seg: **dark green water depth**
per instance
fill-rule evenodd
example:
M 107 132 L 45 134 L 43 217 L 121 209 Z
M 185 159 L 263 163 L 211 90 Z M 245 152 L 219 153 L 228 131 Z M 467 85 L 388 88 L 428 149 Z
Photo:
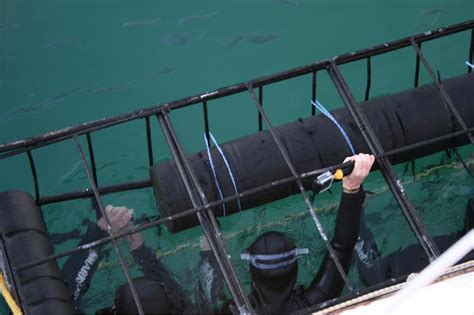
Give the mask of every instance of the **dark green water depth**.
M 52 1 L 0 0 L 0 143 L 40 134 L 48 131 L 169 101 L 306 64 L 474 18 L 474 7 L 471 0 L 459 1 L 306 1 L 302 0 L 218 1 L 98 1 L 72 0 Z M 221 220 L 224 238 L 245 288 L 249 290 L 248 266 L 238 260 L 239 254 L 262 232 L 275 229 L 289 234 L 299 246 L 310 248 L 311 254 L 300 260 L 299 281 L 308 285 L 317 270 L 324 251 L 322 243 L 300 196 L 289 198 Z M 406 189 L 432 235 L 446 234 L 462 227 L 466 201 L 473 192 L 473 181 L 456 160 L 447 160 L 442 153 L 417 161 L 417 178 L 408 174 L 403 177 Z M 145 131 L 143 120 L 93 133 L 100 186 L 148 178 Z M 379 173 L 369 176 L 366 188 L 375 192 L 364 212 L 384 255 L 413 243 L 415 239 Z M 88 184 L 72 140 L 33 151 L 36 161 L 41 195 L 46 195 L 87 188 Z M 192 296 L 198 279 L 199 228 L 172 235 L 163 227 L 145 232 L 147 244 L 153 248 Z M 257 111 L 247 93 L 209 103 L 211 130 L 220 143 L 257 131 Z M 311 78 L 306 76 L 265 88 L 265 109 L 276 126 L 310 114 Z M 413 84 L 415 54 L 411 47 L 372 59 L 372 97 L 411 88 Z M 444 78 L 465 73 L 470 34 L 465 32 L 422 45 L 423 51 L 435 70 Z M 110 256 L 103 261 L 85 298 L 85 311 L 90 313 L 113 302 L 115 288 L 125 280 L 112 250 Z M 88 200 L 46 205 L 43 210 L 50 232 L 63 232 L 77 228 L 85 230 L 81 223 L 85 218 L 95 219 Z M 201 107 L 190 107 L 172 113 L 171 117 L 186 151 L 190 153 L 204 149 Z M 0 190 L 25 190 L 33 193 L 33 184 L 26 154 L 0 161 Z M 104 203 L 134 208 L 137 216 L 157 214 L 151 189 L 105 196 Z M 336 184 L 332 194 L 322 194 L 315 202 L 325 229 L 332 233 L 340 188 Z M 365 89 L 366 63 L 361 61 L 340 67 L 356 98 L 362 101 Z M 330 109 L 340 107 L 342 103 L 328 76 L 322 72 L 318 77 L 318 99 Z M 153 123 L 155 163 L 171 158 L 158 126 Z M 463 147 L 460 154 L 472 168 L 473 162 L 473 147 Z M 73 240 L 56 247 L 57 253 L 77 245 L 79 240 Z M 420 84 L 430 83 L 427 73 L 421 70 Z M 135 277 L 141 273 L 133 263 L 130 271 Z M 357 283 L 357 275 L 354 269 L 349 276 Z M 396 168 L 402 176 L 403 164 Z

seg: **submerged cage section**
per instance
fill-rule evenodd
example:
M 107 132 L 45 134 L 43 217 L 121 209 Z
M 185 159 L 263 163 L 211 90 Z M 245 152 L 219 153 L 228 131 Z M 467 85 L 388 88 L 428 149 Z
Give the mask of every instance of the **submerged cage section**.
M 21 208 L 27 218 L 35 218 L 34 222 L 14 230 L 8 223 L 1 226 L 3 272 L 11 287 L 14 298 L 26 314 L 42 313 L 35 308 L 44 306 L 42 301 L 54 301 L 63 308 L 58 313 L 71 314 L 71 301 L 65 296 L 56 261 L 74 253 L 86 251 L 107 243 L 112 244 L 128 283 L 138 310 L 143 313 L 134 285 L 117 241 L 134 233 L 164 224 L 174 233 L 199 224 L 218 264 L 234 302 L 241 313 L 256 313 L 243 288 L 222 237 L 217 219 L 223 212 L 223 206 L 232 213 L 297 193 L 301 194 L 317 230 L 336 264 L 350 296 L 356 293 L 352 284 L 335 255 L 308 195 L 313 179 L 329 169 L 334 169 L 349 151 L 341 135 L 327 119 L 315 114 L 314 107 L 308 108 L 309 117 L 278 127 L 273 126 L 263 107 L 263 89 L 272 84 L 307 75 L 311 76 L 308 95 L 316 102 L 317 73 L 327 71 L 346 108 L 332 112 L 353 141 L 356 151 L 368 151 L 376 156 L 377 166 L 410 227 L 430 261 L 439 256 L 439 251 L 393 168 L 394 164 L 473 142 L 474 122 L 474 96 L 472 92 L 474 77 L 469 66 L 467 74 L 440 81 L 421 51 L 421 43 L 461 32 L 470 32 L 468 61 L 472 64 L 474 41 L 474 20 L 455 25 L 366 49 L 287 71 L 172 102 L 51 132 L 36 137 L 0 144 L 0 160 L 26 153 L 34 182 L 34 199 L 24 193 L 2 193 L 0 197 L 2 217 L 17 221 L 17 208 Z M 102 195 L 145 188 L 153 186 L 162 217 L 121 232 L 109 230 L 101 239 L 58 253 L 53 253 L 41 215 L 41 205 L 83 198 L 94 198 L 100 214 L 109 220 L 102 201 Z M 222 144 L 224 154 L 228 159 L 239 188 L 238 192 L 230 178 L 223 185 L 222 199 L 214 186 L 207 152 L 190 155 L 185 154 L 170 117 L 170 112 L 189 106 L 202 106 L 207 142 L 211 141 L 208 102 L 245 92 L 259 111 L 255 120 L 259 133 Z M 108 186 L 99 186 L 92 136 L 94 132 L 138 119 L 143 120 L 146 137 L 143 141 L 151 177 Z M 87 189 L 54 195 L 43 196 L 39 188 L 34 155 L 36 149 L 67 140 L 73 140 L 90 185 Z M 380 55 L 411 46 L 416 54 L 415 73 L 415 89 L 369 100 L 372 78 L 370 61 Z M 367 59 L 367 77 L 364 103 L 357 102 L 340 70 L 340 65 Z M 154 164 L 152 122 L 159 125 L 172 156 L 172 161 Z M 15 238 L 32 238 L 31 242 L 40 242 L 43 250 L 36 255 L 26 256 L 17 248 L 31 241 L 11 245 Z M 420 63 L 426 68 L 434 84 L 418 87 Z M 216 157 L 216 172 L 221 175 L 229 170 L 214 148 L 211 154 Z M 31 291 L 40 291 L 50 286 L 55 288 L 48 291 L 49 297 L 43 296 L 31 303 Z M 81 143 L 81 137 L 87 141 L 87 151 Z M 18 206 L 21 199 L 27 206 Z

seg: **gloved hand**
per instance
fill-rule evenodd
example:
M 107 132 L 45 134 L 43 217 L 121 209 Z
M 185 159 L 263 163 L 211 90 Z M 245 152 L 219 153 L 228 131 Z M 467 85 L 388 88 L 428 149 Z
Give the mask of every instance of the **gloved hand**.
M 115 207 L 109 204 L 105 209 L 105 210 L 110 221 L 112 232 L 117 232 L 129 224 L 133 217 L 134 210 L 126 207 Z M 143 244 L 144 240 L 140 233 L 135 233 L 126 237 L 130 250 L 133 250 L 139 247 Z M 101 217 L 97 223 L 102 230 L 107 231 L 107 222 L 105 218 Z

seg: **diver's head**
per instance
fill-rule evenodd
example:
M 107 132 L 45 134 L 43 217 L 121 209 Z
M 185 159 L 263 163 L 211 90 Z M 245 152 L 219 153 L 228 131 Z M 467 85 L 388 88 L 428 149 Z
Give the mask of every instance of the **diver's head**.
M 146 314 L 152 314 L 169 313 L 173 310 L 167 294 L 162 284 L 158 282 L 147 279 L 143 277 L 132 279 L 137 294 L 142 306 L 143 312 Z M 114 314 L 138 314 L 138 309 L 135 303 L 129 284 L 127 283 L 117 288 L 115 296 Z
M 468 232 L 472 229 L 474 228 L 474 199 L 471 197 L 468 201 L 466 209 L 465 218 L 464 231 L 463 229 L 462 234 L 464 234 Z
M 298 268 L 297 259 L 298 255 L 308 253 L 308 249 L 302 249 L 296 248 L 295 244 L 283 233 L 271 231 L 259 236 L 249 248 L 247 252 L 241 255 L 241 258 L 250 262 L 250 270 L 253 284 L 259 294 L 266 302 L 283 301 L 290 295 L 296 282 Z

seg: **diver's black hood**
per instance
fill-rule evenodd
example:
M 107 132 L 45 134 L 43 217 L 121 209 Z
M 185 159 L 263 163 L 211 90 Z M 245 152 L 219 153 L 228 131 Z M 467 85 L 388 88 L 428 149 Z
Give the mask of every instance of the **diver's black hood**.
M 283 305 L 287 302 L 290 297 L 296 283 L 298 268 L 297 261 L 286 266 L 274 269 L 260 269 L 250 264 L 250 269 L 253 286 L 253 295 L 262 300 L 263 304 L 270 305 L 272 309 L 281 309 Z M 267 232 L 258 237 L 248 249 L 248 252 L 252 255 L 264 255 L 279 254 L 287 252 L 296 248 L 294 243 L 285 235 L 279 232 Z M 278 263 L 282 259 L 273 261 L 273 263 Z
M 133 279 L 133 283 L 145 314 L 154 314 L 169 313 L 173 310 L 167 294 L 161 283 L 141 277 Z M 133 298 L 129 284 L 124 284 L 116 290 L 115 301 L 115 314 L 138 314 L 138 310 Z

